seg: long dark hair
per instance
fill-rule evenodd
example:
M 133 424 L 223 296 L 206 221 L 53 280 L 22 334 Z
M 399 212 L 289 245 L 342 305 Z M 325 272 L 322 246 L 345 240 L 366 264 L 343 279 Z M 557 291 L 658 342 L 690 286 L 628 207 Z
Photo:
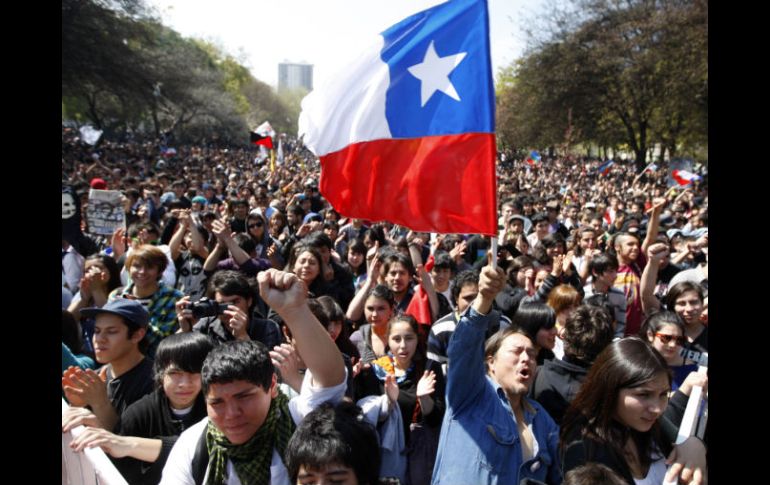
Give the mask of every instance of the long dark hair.
M 550 266 L 553 264 L 553 258 L 548 256 L 546 250 L 557 246 L 561 245 L 564 250 L 562 254 L 566 254 L 566 242 L 563 236 L 558 233 L 553 233 L 547 235 L 536 244 L 533 250 L 533 256 L 541 265 Z
M 681 335 L 685 335 L 686 330 L 684 324 L 679 315 L 672 311 L 658 311 L 648 316 L 643 322 L 638 335 L 643 339 L 649 340 L 648 331 L 654 334 L 657 332 L 665 325 L 671 325 L 676 327 L 680 330 Z
M 354 276 L 359 276 L 367 273 L 367 259 L 366 261 L 367 248 L 363 242 L 363 241 L 355 237 L 350 243 L 347 248 L 347 252 L 348 254 L 352 252 L 363 254 L 364 258 L 358 268 L 354 268 L 348 263 L 347 258 L 347 253 L 344 263 L 351 271 Z
M 335 341 L 335 343 L 340 351 L 352 357 L 361 358 L 357 348 L 350 340 L 350 335 L 349 326 L 346 320 L 345 314 L 339 304 L 331 296 L 325 295 L 315 299 L 321 306 L 330 323 L 331 322 L 340 322 L 342 327 L 340 333 Z
M 324 272 L 324 263 L 321 253 L 315 247 L 304 244 L 298 244 L 292 248 L 289 260 L 285 268 L 286 272 L 294 273 L 294 267 L 297 260 L 302 253 L 307 252 L 311 253 L 318 263 L 319 271 L 317 276 L 308 286 L 309 291 L 316 297 L 327 294 L 329 289 L 324 279 L 323 270 Z
M 568 444 L 578 436 L 605 444 L 621 463 L 626 463 L 623 452 L 625 444 L 629 438 L 633 439 L 637 447 L 640 463 L 644 469 L 651 463 L 651 455 L 656 446 L 661 449 L 662 440 L 660 434 L 659 422 L 655 422 L 650 431 L 643 433 L 624 426 L 615 419 L 620 391 L 625 388 L 635 388 L 649 382 L 662 373 L 667 376 L 670 387 L 671 375 L 665 360 L 649 343 L 637 337 L 629 337 L 612 343 L 599 354 L 590 369 L 576 397 L 566 412 L 562 423 L 560 441 L 560 449 L 563 454 Z
M 427 347 L 423 332 L 421 332 L 419 323 L 412 315 L 406 314 L 400 314 L 393 317 L 388 324 L 387 330 L 388 342 L 391 331 L 393 325 L 397 323 L 407 323 L 412 329 L 416 335 L 417 339 L 417 346 L 414 354 L 412 358 L 414 365 L 414 377 L 417 381 L 422 377 L 426 364 Z M 386 347 L 390 351 L 388 343 L 386 341 Z

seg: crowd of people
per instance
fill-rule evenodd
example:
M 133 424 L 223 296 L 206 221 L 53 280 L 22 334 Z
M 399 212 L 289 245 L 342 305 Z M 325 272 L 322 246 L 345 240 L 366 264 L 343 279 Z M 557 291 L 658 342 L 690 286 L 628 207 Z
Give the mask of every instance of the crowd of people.
M 102 141 L 95 147 L 81 141 L 74 130 L 62 128 L 62 390 L 71 408 L 63 414 L 62 431 L 85 425 L 85 431 L 72 441 L 74 451 L 100 446 L 130 484 L 384 483 L 421 484 L 521 483 L 572 484 L 656 484 L 679 477 L 682 483 L 705 483 L 707 436 L 674 444 L 689 396 L 697 386 L 707 392 L 708 328 L 708 177 L 685 188 L 668 186 L 666 161 L 638 175 L 634 162 L 617 162 L 607 171 L 597 170 L 604 160 L 588 157 L 545 157 L 535 165 L 509 153 L 500 153 L 497 168 L 499 235 L 421 233 L 387 222 L 347 218 L 333 209 L 319 192 L 320 163 L 297 141 L 281 136 L 282 155 L 263 157 L 255 147 L 168 146 L 168 142 Z M 119 190 L 125 224 L 110 234 L 96 234 L 88 223 L 91 190 Z

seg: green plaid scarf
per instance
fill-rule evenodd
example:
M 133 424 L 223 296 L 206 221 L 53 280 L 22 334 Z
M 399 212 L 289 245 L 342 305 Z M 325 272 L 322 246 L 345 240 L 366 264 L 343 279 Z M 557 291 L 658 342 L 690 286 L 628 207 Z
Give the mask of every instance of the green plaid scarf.
M 233 445 L 217 427 L 209 420 L 206 438 L 209 455 L 209 473 L 207 485 L 221 485 L 227 481 L 226 472 L 228 459 L 233 462 L 237 475 L 243 485 L 266 484 L 270 482 L 270 468 L 274 447 L 282 458 L 289 440 L 295 429 L 295 425 L 288 409 L 288 398 L 282 393 L 278 391 L 278 396 L 272 400 L 265 422 L 250 440 L 240 445 Z

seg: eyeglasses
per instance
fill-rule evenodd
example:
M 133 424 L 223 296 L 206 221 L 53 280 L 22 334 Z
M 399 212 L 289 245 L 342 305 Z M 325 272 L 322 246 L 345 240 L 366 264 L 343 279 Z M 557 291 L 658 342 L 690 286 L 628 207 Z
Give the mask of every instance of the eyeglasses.
M 659 333 L 655 333 L 655 336 L 659 338 L 663 344 L 669 344 L 673 339 L 677 345 L 682 346 L 688 342 L 684 336 L 678 336 Z
M 264 224 L 260 221 L 259 221 L 252 224 L 247 225 L 247 228 L 250 229 L 254 228 L 255 227 L 262 227 L 263 225 Z

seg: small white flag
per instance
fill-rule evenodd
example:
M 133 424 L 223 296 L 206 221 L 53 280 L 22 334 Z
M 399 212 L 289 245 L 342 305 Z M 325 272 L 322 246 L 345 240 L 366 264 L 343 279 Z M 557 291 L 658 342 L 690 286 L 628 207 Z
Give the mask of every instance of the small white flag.
M 84 141 L 92 146 L 96 144 L 103 132 L 102 130 L 97 130 L 90 125 L 83 125 L 79 130 L 81 137 Z

